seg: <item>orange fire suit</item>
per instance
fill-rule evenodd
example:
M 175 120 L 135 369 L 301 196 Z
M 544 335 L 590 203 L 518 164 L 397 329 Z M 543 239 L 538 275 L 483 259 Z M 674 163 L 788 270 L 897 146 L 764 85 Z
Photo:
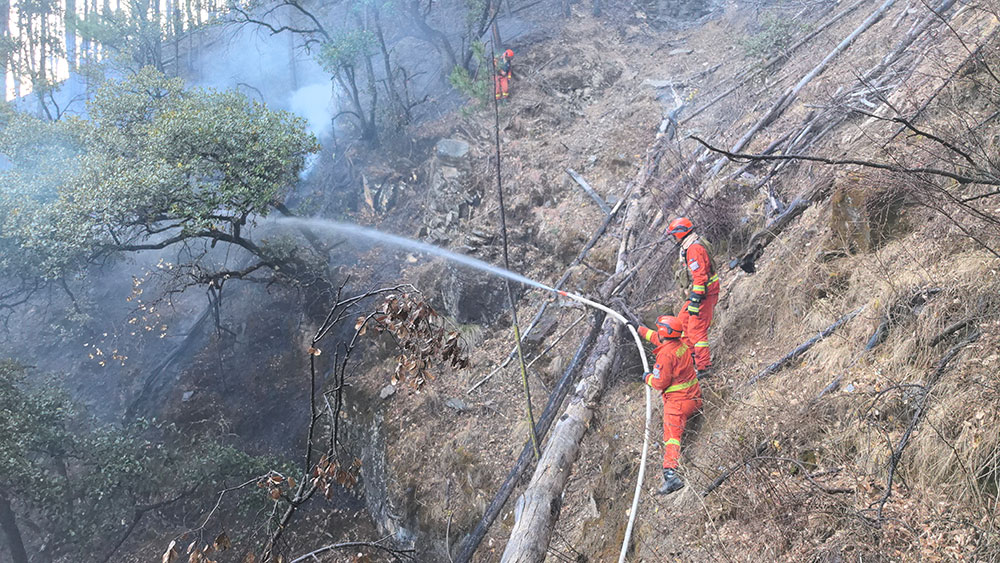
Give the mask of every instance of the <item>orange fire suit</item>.
M 687 344 L 676 338 L 660 338 L 656 330 L 638 327 L 640 336 L 653 343 L 656 362 L 651 373 L 645 375 L 645 383 L 661 393 L 663 404 L 664 468 L 676 469 L 680 454 L 680 441 L 688 418 L 697 412 L 702 406 L 701 392 Z
M 495 59 L 496 76 L 495 77 L 495 95 L 496 99 L 507 98 L 509 94 L 509 81 L 512 77 L 511 68 L 511 61 L 502 55 L 499 59 Z
M 715 270 L 714 265 L 705 246 L 693 233 L 693 240 L 685 240 L 681 247 L 680 258 L 688 272 L 691 281 L 690 292 L 700 297 L 700 303 L 694 303 L 690 295 L 677 316 L 683 324 L 686 342 L 694 351 L 696 368 L 703 371 L 712 365 L 708 336 L 708 331 L 712 321 L 714 308 L 718 300 L 720 288 L 719 277 Z

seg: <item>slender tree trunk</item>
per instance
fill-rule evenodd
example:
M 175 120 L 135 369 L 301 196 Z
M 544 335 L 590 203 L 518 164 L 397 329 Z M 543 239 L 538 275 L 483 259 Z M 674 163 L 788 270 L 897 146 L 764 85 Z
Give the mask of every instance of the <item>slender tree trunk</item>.
M 4 491 L 0 491 L 0 530 L 2 530 L 6 538 L 8 547 L 12 558 L 12 563 L 28 563 L 28 558 L 20 532 L 12 509 L 9 500 Z
M 397 111 L 407 123 L 410 118 L 410 112 L 407 104 L 400 95 L 396 87 L 394 75 L 391 68 L 390 57 L 384 37 L 383 28 L 381 24 L 380 12 L 377 4 L 373 4 L 371 8 L 376 35 L 381 52 L 386 78 L 386 83 L 390 98 L 390 103 L 396 106 Z
M 10 4 L 10 0 L 0 0 L 0 41 L 9 36 L 9 26 Z M 0 96 L 0 100 L 6 101 L 9 86 L 7 74 L 10 67 L 6 58 L 0 61 L 0 88 L 2 88 Z
M 68 69 L 71 73 L 77 69 L 77 56 L 75 27 L 76 15 L 76 0 L 65 0 L 64 27 L 64 45 Z
M 444 55 L 446 68 L 442 75 L 447 77 L 453 68 L 458 65 L 458 59 L 452 46 L 446 35 L 428 24 L 424 15 L 421 11 L 421 4 L 420 0 L 410 0 L 408 8 L 411 18 L 413 22 L 424 36 L 425 39 L 431 43 Z
M 162 13 L 160 0 L 151 0 L 152 8 L 152 20 L 149 33 L 153 55 L 154 65 L 160 72 L 164 72 L 163 58 L 162 53 Z

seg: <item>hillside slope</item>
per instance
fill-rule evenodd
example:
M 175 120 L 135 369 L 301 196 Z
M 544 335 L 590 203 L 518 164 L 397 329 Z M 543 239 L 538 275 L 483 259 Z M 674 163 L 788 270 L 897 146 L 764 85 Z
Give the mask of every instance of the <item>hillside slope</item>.
M 997 491 L 997 306 L 997 204 L 985 196 L 970 204 L 960 199 L 991 193 L 983 186 L 897 169 L 925 167 L 996 178 L 996 55 L 991 42 L 998 22 L 987 7 L 957 5 L 934 17 L 926 7 L 863 2 L 796 11 L 771 5 L 760 14 L 731 5 L 679 31 L 653 31 L 638 14 L 608 23 L 578 12 L 558 39 L 540 38 L 520 49 L 513 96 L 502 117 L 504 179 L 512 193 L 508 211 L 514 269 L 551 284 L 601 221 L 601 211 L 562 171 L 572 166 L 607 198 L 618 198 L 641 166 L 648 173 L 634 198 L 647 215 L 646 249 L 625 301 L 648 322 L 681 304 L 673 283 L 676 251 L 662 241 L 663 218 L 685 212 L 716 245 L 724 289 L 711 334 L 718 374 L 704 384 L 706 407 L 685 439 L 682 468 L 689 487 L 666 499 L 655 496 L 659 450 L 654 444 L 633 549 L 633 560 L 813 560 L 988 559 L 998 557 L 994 516 Z M 465 381 L 444 380 L 386 406 L 391 484 L 410 522 L 440 538 L 425 557 L 444 560 L 445 529 L 453 545 L 477 520 L 522 444 L 520 384 L 513 364 L 471 394 Z M 642 441 L 642 391 L 637 359 L 627 355 L 620 359 L 565 493 L 549 560 L 614 560 L 623 534 Z M 714 145 L 730 147 L 774 106 L 775 101 L 882 7 L 883 12 L 742 149 L 886 163 L 897 170 L 803 162 L 727 164 L 686 136 L 695 133 Z M 551 312 L 547 333 L 529 356 L 567 334 L 534 368 L 535 412 L 587 329 L 587 315 L 572 305 Z M 755 73 L 745 37 L 768 31 L 768 13 L 796 19 L 782 45 L 794 51 Z M 471 338 L 475 350 L 473 382 L 493 370 L 509 352 L 510 332 L 502 324 Z M 570 289 L 592 292 L 610 269 L 618 241 L 606 236 L 570 279 Z M 783 369 L 751 384 L 760 371 L 851 311 L 857 315 Z M 744 256 L 752 233 L 769 229 L 777 235 L 755 262 L 756 274 L 724 267 L 727 258 Z M 478 552 L 477 561 L 497 561 L 513 518 L 511 501 Z M 462 125 L 439 125 L 472 141 L 474 153 L 486 159 L 491 134 L 482 115 Z M 654 143 L 655 167 L 645 155 L 664 114 L 682 101 L 680 134 Z M 488 188 L 484 211 L 457 229 L 488 228 L 499 219 Z M 530 292 L 519 302 L 525 318 L 549 297 Z M 775 221 L 774 203 L 792 207 L 791 221 Z M 691 119 L 686 117 L 733 86 L 734 92 Z M 446 399 L 461 398 L 466 408 L 445 409 Z M 969 160 L 942 144 L 959 141 Z M 896 116 L 911 121 L 921 134 L 906 130 Z M 480 250 L 488 259 L 498 251 L 496 243 Z M 701 497 L 719 475 L 730 477 Z M 660 434 L 657 405 L 651 434 Z M 900 44 L 899 57 L 879 65 Z

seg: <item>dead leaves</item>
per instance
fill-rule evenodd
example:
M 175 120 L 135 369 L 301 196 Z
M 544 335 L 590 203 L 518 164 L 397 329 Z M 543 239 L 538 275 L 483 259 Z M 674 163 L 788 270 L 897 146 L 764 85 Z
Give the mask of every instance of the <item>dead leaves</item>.
M 392 385 L 405 381 L 415 388 L 421 387 L 427 381 L 435 378 L 433 370 L 442 367 L 439 363 L 446 362 L 453 370 L 467 367 L 469 362 L 461 347 L 459 335 L 456 331 L 446 331 L 441 325 L 438 314 L 426 302 L 416 300 L 408 294 L 387 296 L 380 308 L 371 316 L 357 317 L 355 328 L 359 336 L 365 334 L 370 325 L 377 334 L 388 333 L 394 336 L 401 350 L 396 359 L 397 363 L 392 376 Z
M 294 490 L 296 486 L 296 482 L 294 478 L 285 476 L 275 471 L 272 471 L 260 479 L 257 483 L 258 488 L 264 489 L 268 489 L 268 494 L 272 500 L 277 501 L 284 497 L 289 498 L 294 497 Z
M 313 469 L 312 474 L 312 484 L 322 491 L 325 498 L 331 499 L 335 491 L 333 485 L 337 484 L 345 488 L 351 488 L 357 483 L 359 473 L 362 463 L 360 459 L 355 459 L 346 469 L 342 467 L 339 461 L 324 455 Z
M 221 532 L 215 539 L 212 544 L 206 544 L 200 545 L 198 540 L 192 541 L 188 546 L 185 553 L 188 555 L 187 563 L 217 563 L 217 561 L 209 557 L 210 554 L 224 551 L 233 547 L 231 541 L 225 532 Z M 161 559 L 162 563 L 173 563 L 177 562 L 180 555 L 177 540 L 172 540 L 168 546 Z

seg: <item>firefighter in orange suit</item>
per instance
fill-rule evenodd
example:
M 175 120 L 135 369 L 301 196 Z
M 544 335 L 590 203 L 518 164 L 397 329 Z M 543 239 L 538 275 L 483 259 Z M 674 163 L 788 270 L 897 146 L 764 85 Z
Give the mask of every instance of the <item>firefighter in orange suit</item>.
M 666 233 L 674 236 L 680 244 L 680 258 L 689 277 L 689 293 L 686 301 L 678 316 L 683 324 L 686 343 L 694 350 L 695 362 L 698 375 L 703 377 L 709 375 L 712 362 L 708 339 L 708 331 L 712 321 L 714 309 L 719 297 L 720 283 L 718 274 L 705 243 L 695 234 L 692 222 L 683 216 L 670 222 Z
M 496 72 L 495 79 L 495 95 L 496 99 L 506 99 L 509 94 L 509 81 L 512 77 L 511 64 L 514 54 L 511 49 L 507 49 L 499 59 L 495 59 L 494 62 Z
M 655 363 L 652 372 L 644 375 L 645 383 L 662 394 L 663 410 L 664 455 L 663 468 L 664 483 L 658 491 L 662 494 L 669 494 L 683 487 L 684 483 L 676 474 L 680 449 L 680 441 L 688 418 L 697 412 L 702 406 L 701 392 L 689 349 L 682 339 L 683 329 L 679 318 L 671 316 L 661 316 L 656 320 L 657 330 L 652 330 L 641 326 L 637 329 L 640 336 L 654 344 Z

